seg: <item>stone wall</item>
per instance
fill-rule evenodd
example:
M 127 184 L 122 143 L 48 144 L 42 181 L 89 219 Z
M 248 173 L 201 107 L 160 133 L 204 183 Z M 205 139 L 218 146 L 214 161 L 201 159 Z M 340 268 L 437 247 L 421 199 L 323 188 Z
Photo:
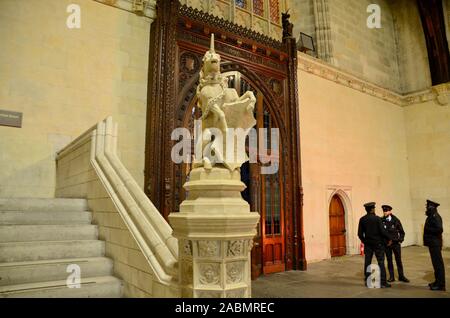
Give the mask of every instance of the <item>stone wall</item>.
M 298 40 L 301 32 L 312 36 L 316 45 L 315 18 L 313 0 L 291 0 L 290 5 L 291 21 L 294 25 L 293 36 Z
M 353 74 L 375 84 L 403 94 L 422 90 L 430 87 L 431 83 L 426 44 L 416 2 L 408 0 L 387 1 L 386 0 L 290 0 L 290 6 L 295 38 L 299 38 L 299 31 L 312 35 L 314 39 L 318 56 L 340 69 Z M 367 19 L 371 13 L 366 12 L 369 4 L 378 4 L 381 9 L 381 29 L 371 29 L 367 27 Z M 447 22 L 450 8 L 449 0 L 444 0 Z M 328 52 L 321 52 L 321 43 L 323 51 L 326 43 Z
M 333 47 L 333 54 L 335 65 L 339 68 L 352 73 L 378 85 L 398 91 L 400 91 L 399 81 L 400 82 L 393 17 L 389 5 L 389 1 L 381 0 L 329 0 L 330 19 Z M 371 4 L 378 4 L 381 8 L 381 29 L 370 29 L 367 25 L 367 19 L 371 13 L 367 13 L 367 7 Z
M 426 198 L 440 203 L 442 205 L 438 209 L 444 223 L 444 244 L 450 247 L 450 104 L 442 106 L 433 101 L 424 103 L 411 105 L 404 108 L 404 111 L 407 139 L 409 171 L 411 184 L 411 193 L 413 218 L 417 234 L 417 241 L 422 244 L 423 227 L 425 220 L 425 210 Z
M 440 85 L 412 94 L 399 95 L 332 67 L 321 61 L 300 53 L 298 70 L 300 102 L 300 120 L 303 182 L 305 195 L 304 220 L 307 260 L 312 261 L 329 258 L 329 243 L 328 210 L 331 197 L 336 193 L 341 197 L 346 211 L 347 253 L 358 253 L 359 241 L 356 235 L 358 220 L 365 213 L 362 204 L 372 200 L 378 203 L 377 215 L 382 215 L 380 206 L 385 203 L 394 206 L 394 213 L 401 219 L 406 231 L 405 245 L 422 244 L 423 227 L 425 219 L 424 211 L 426 198 L 442 203 L 439 209 L 444 221 L 444 246 L 450 246 L 450 221 L 448 217 L 450 204 L 450 171 L 449 167 L 450 145 L 450 83 Z
M 322 77 L 320 69 L 325 63 L 302 54 L 299 58 L 300 64 L 305 60 L 310 61 L 308 71 L 301 67 L 298 71 L 300 107 L 300 118 L 302 169 L 304 193 L 304 231 L 306 243 L 306 255 L 308 262 L 330 258 L 329 205 L 333 193 L 339 193 L 346 210 L 346 228 L 347 254 L 358 254 L 360 242 L 357 236 L 358 219 L 365 214 L 363 203 L 371 201 L 377 202 L 377 214 L 381 216 L 381 204 L 388 204 L 393 206 L 395 214 L 402 220 L 406 233 L 405 246 L 416 243 L 415 227 L 412 222 L 408 164 L 407 141 L 405 130 L 404 110 L 401 106 L 347 86 L 335 81 L 339 76 L 345 76 L 335 68 L 334 75 L 327 79 Z M 313 74 L 317 68 L 317 75 Z
M 70 29 L 66 28 L 67 6 L 74 2 L 67 0 L 35 0 L 25 1 L 1 0 L 0 5 L 0 37 L 2 44 L 0 52 L 0 108 L 23 113 L 23 128 L 0 127 L 0 197 L 53 197 L 55 186 L 55 167 L 54 154 L 93 124 L 112 114 L 119 123 L 121 140 L 119 145 L 124 163 L 139 183 L 143 185 L 144 152 L 150 19 L 90 0 L 75 1 L 81 8 L 81 29 Z

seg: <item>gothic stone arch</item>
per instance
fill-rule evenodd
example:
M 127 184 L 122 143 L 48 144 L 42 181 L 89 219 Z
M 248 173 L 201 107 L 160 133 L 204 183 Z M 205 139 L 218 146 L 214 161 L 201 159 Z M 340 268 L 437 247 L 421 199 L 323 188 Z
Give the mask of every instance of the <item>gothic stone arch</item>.
M 344 208 L 345 217 L 346 233 L 346 248 L 347 254 L 354 254 L 356 249 L 356 231 L 353 212 L 352 203 L 352 188 L 347 186 L 330 186 L 327 188 L 326 201 L 326 212 L 329 213 L 329 207 L 332 199 L 336 194 L 340 199 Z M 328 250 L 330 250 L 330 246 L 328 246 Z M 326 226 L 329 228 L 329 224 Z

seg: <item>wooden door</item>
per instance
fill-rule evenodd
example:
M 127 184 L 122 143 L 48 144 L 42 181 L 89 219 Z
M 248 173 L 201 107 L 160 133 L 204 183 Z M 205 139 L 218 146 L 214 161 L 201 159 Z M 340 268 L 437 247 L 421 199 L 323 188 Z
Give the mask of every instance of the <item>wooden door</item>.
M 330 203 L 329 210 L 329 216 L 330 238 L 330 249 L 331 257 L 342 256 L 346 254 L 346 239 L 345 216 L 345 212 L 344 207 L 340 198 L 338 195 L 334 195 Z
M 284 225 L 284 218 L 283 207 L 280 194 L 282 187 L 280 183 L 280 174 L 262 176 L 262 180 L 261 184 L 262 190 L 262 206 L 261 210 L 262 216 L 262 228 L 263 236 L 262 240 L 263 244 L 263 272 L 266 274 L 283 271 L 285 270 L 285 248 Z
M 260 205 L 262 232 L 263 254 L 263 272 L 266 274 L 283 271 L 285 270 L 285 246 L 284 223 L 284 188 L 281 158 L 278 153 L 281 146 L 280 144 L 277 153 L 269 153 L 272 159 L 280 163 L 278 172 L 274 174 L 260 175 L 260 185 L 261 189 L 260 194 Z M 276 124 L 271 115 L 268 106 L 260 102 L 257 115 L 258 121 L 258 127 L 267 129 L 267 145 L 270 150 L 272 141 L 270 132 L 271 128 L 277 128 Z
M 279 171 L 275 174 L 261 174 L 261 162 L 267 162 L 267 160 L 261 160 L 261 154 L 258 152 L 259 163 L 251 163 L 244 166 L 241 170 L 241 176 L 247 188 L 242 194 L 244 199 L 248 201 L 253 211 L 260 211 L 261 218 L 256 237 L 254 240 L 255 244 L 252 253 L 252 277 L 256 278 L 262 273 L 266 274 L 283 271 L 285 270 L 285 257 L 284 206 L 285 204 L 283 174 L 281 170 L 283 165 L 277 149 L 274 154 L 269 151 L 263 152 L 279 163 Z M 253 91 L 257 100 L 255 107 L 256 129 L 262 128 L 266 128 L 267 148 L 270 149 L 272 144 L 271 128 L 278 128 L 262 93 L 258 89 L 251 85 L 247 79 L 238 72 L 225 73 L 229 78 L 229 84 L 237 90 L 240 95 L 249 90 Z

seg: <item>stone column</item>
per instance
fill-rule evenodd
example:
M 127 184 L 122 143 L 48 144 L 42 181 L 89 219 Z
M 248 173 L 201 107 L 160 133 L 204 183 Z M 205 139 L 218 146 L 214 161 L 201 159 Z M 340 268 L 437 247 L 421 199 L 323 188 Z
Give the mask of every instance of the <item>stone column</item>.
M 314 0 L 313 2 L 315 19 L 316 35 L 318 57 L 323 60 L 335 66 L 335 60 L 333 54 L 333 47 L 331 30 L 330 21 L 330 16 L 328 4 L 328 0 Z
M 184 186 L 188 193 L 187 199 L 181 204 L 179 213 L 173 213 L 168 217 L 173 228 L 173 234 L 179 241 L 179 276 L 182 293 L 182 297 L 251 298 L 251 258 L 250 254 L 253 243 L 253 238 L 256 234 L 256 226 L 259 221 L 259 213 L 251 212 L 247 202 L 243 200 L 240 193 L 246 186 L 241 182 L 239 171 L 230 172 L 227 168 L 214 167 L 210 171 L 203 168 L 197 168 L 191 171 L 189 180 Z

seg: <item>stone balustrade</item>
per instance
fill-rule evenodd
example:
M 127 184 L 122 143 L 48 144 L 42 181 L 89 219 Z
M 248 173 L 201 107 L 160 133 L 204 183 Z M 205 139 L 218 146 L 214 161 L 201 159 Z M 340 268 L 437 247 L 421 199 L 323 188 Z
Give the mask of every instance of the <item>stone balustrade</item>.
M 57 156 L 57 197 L 84 197 L 88 198 L 89 207 L 93 213 L 94 222 L 99 225 L 100 239 L 106 240 L 106 251 L 108 256 L 114 259 L 114 269 L 116 274 L 126 282 L 125 291 L 126 296 L 137 297 L 143 296 L 152 297 L 178 297 L 178 240 L 172 236 L 172 229 L 140 188 L 117 156 L 117 124 L 113 123 L 111 116 L 90 129 L 59 152 Z

